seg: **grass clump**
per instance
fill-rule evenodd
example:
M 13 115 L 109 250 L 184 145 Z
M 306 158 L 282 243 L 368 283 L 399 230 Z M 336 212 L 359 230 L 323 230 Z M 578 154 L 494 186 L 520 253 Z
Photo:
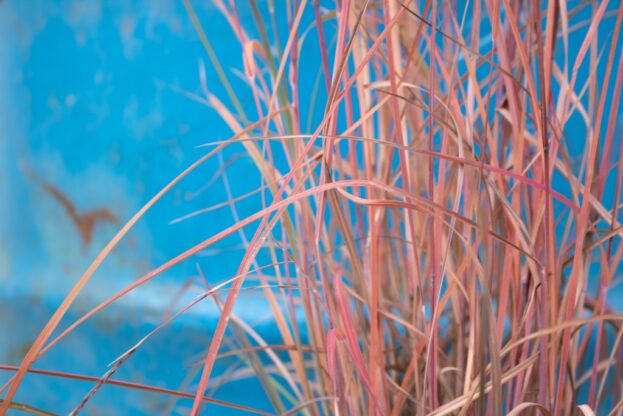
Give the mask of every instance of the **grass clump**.
M 608 303 L 619 290 L 623 249 L 619 207 L 622 174 L 620 97 L 623 86 L 621 27 L 623 3 L 603 1 L 379 1 L 345 0 L 326 6 L 317 1 L 249 2 L 250 21 L 240 21 L 241 4 L 215 0 L 242 46 L 245 89 L 252 99 L 247 106 L 219 63 L 189 0 L 184 4 L 227 94 L 218 98 L 205 88 L 193 97 L 216 110 L 234 133 L 229 140 L 218 143 L 150 201 L 105 248 L 44 329 L 6 389 L 5 409 L 28 368 L 48 349 L 90 316 L 165 270 L 236 232 L 246 247 L 236 275 L 196 300 L 214 298 L 222 312 L 197 378 L 192 414 L 199 413 L 225 338 L 233 337 L 239 347 L 226 353 L 237 355 L 261 382 L 274 413 L 315 415 L 490 414 L 623 414 L 621 338 L 623 317 Z M 264 183 L 255 193 L 231 196 L 226 206 L 235 213 L 239 200 L 261 196 L 261 209 L 174 258 L 98 306 L 50 342 L 52 332 L 99 264 L 148 208 L 200 164 L 231 146 L 244 146 Z M 244 288 L 259 291 L 271 308 L 281 342 L 273 345 L 231 313 Z M 138 343 L 95 385 L 93 394 L 136 349 Z M 259 270 L 260 286 L 246 287 L 248 274 Z M 316 84 L 308 78 L 310 66 L 318 73 Z M 253 230 L 250 240 L 241 230 Z

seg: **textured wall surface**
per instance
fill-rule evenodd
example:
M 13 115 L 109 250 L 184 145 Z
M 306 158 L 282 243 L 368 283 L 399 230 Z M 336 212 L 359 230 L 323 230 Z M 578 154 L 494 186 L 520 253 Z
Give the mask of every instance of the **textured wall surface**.
M 207 151 L 196 146 L 231 135 L 214 111 L 187 97 L 187 93 L 200 93 L 199 67 L 208 66 L 208 87 L 214 94 L 224 96 L 181 1 L 143 1 L 1 1 L 0 13 L 0 199 L 0 364 L 17 365 L 55 308 L 109 239 L 143 204 L 186 167 Z M 77 300 L 61 327 L 69 324 L 88 309 L 183 250 L 217 232 L 234 221 L 229 210 L 170 225 L 170 221 L 195 210 L 221 202 L 227 197 L 218 173 L 219 158 L 214 158 L 171 192 L 145 216 L 111 254 Z M 218 282 L 234 273 L 240 253 L 240 238 L 233 238 L 177 267 L 125 297 L 74 332 L 39 361 L 35 367 L 101 376 L 111 362 L 157 325 L 183 285 L 198 275 L 198 265 L 211 283 Z M 165 387 L 191 389 L 183 382 L 204 351 L 218 312 L 214 305 L 204 302 L 149 342 L 115 376 Z M 93 384 L 29 375 L 18 396 L 33 405 L 69 412 Z M 93 414 L 114 414 L 115 405 L 123 403 L 123 409 L 151 414 L 165 406 L 176 406 L 169 398 L 106 386 L 93 398 Z M 240 49 L 221 14 L 208 2 L 197 2 L 196 10 L 226 69 L 241 67 Z M 234 194 L 246 193 L 260 184 L 250 161 L 236 150 L 224 154 L 245 181 L 231 181 Z M 249 404 L 262 399 L 249 394 L 249 383 L 243 389 L 227 388 L 216 397 Z M 257 201 L 236 205 L 243 217 L 257 207 Z M 268 316 L 253 308 L 253 319 L 261 328 Z M 236 312 L 245 315 L 254 301 L 248 298 Z M 197 284 L 184 297 L 195 297 L 201 285 Z M 0 383 L 6 381 L 10 373 L 0 372 Z M 245 105 L 252 98 L 243 94 L 239 98 Z

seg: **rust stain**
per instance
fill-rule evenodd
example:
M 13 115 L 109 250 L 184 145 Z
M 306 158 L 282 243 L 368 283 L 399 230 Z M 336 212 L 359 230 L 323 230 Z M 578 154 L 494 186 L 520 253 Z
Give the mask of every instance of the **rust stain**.
M 113 224 L 118 224 L 118 217 L 107 208 L 96 208 L 82 214 L 78 213 L 77 209 L 74 203 L 56 186 L 47 181 L 23 164 L 22 169 L 29 178 L 37 183 L 51 196 L 61 205 L 76 227 L 79 233 L 84 246 L 88 246 L 92 239 L 95 227 L 98 222 L 107 222 Z

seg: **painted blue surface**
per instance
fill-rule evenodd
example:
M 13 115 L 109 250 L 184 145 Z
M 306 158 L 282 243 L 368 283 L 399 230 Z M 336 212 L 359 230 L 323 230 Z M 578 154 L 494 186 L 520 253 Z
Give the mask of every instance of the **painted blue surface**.
M 199 144 L 228 137 L 229 132 L 215 112 L 190 100 L 174 89 L 179 88 L 195 92 L 198 88 L 198 61 L 206 58 L 183 9 L 175 2 L 157 2 L 146 12 L 132 2 L 89 4 L 81 7 L 79 2 L 41 2 L 37 8 L 23 1 L 3 5 L 5 40 L 13 30 L 23 30 L 22 43 L 3 44 L 6 56 L 3 81 L 10 84 L 3 114 L 10 137 L 4 144 L 6 182 L 13 200 L 2 215 L 11 235 L 17 239 L 6 245 L 9 259 L 21 258 L 22 253 L 29 253 L 28 275 L 76 275 L 118 228 L 104 225 L 98 229 L 93 242 L 85 247 L 62 208 L 21 171 L 23 164 L 64 192 L 80 212 L 102 206 L 108 208 L 122 221 L 127 220 L 145 201 L 178 173 L 206 151 L 194 149 Z M 187 212 L 224 199 L 225 195 L 219 182 L 192 200 L 188 196 L 208 181 L 218 164 L 216 157 L 149 213 L 122 247 L 111 270 L 133 276 L 166 259 L 197 240 L 196 224 L 168 226 L 169 221 Z M 231 36 L 223 36 L 215 45 L 230 62 L 222 62 L 226 68 L 240 66 L 239 57 Z M 212 35 L 229 31 L 226 23 L 216 10 L 207 7 L 204 14 Z M 55 282 L 45 290 L 64 294 L 70 282 L 38 277 L 39 282 Z M 202 222 L 206 234 L 220 229 L 220 224 Z M 214 94 L 224 96 L 218 81 L 209 85 Z M 25 283 L 10 279 L 8 284 L 19 290 Z M 51 269 L 49 264 L 64 258 L 60 268 Z M 251 167 L 247 159 L 241 159 L 236 167 Z M 101 283 L 103 289 L 111 285 L 111 278 Z M 248 183 L 249 188 L 259 183 L 259 179 Z M 241 102 L 251 98 L 242 96 Z M 144 258 L 147 251 L 152 258 Z
M 30 343 L 92 260 L 125 221 L 183 169 L 208 151 L 197 145 L 227 138 L 232 134 L 216 112 L 184 96 L 179 90 L 199 93 L 199 65 L 208 66 L 208 87 L 215 96 L 227 97 L 213 71 L 181 1 L 16 1 L 0 2 L 0 161 L 0 280 L 0 364 L 18 365 Z M 65 327 L 88 309 L 177 254 L 234 222 L 229 208 L 173 225 L 168 222 L 185 214 L 226 200 L 222 180 L 211 181 L 221 162 L 216 156 L 184 181 L 149 212 L 111 254 L 78 299 L 61 326 Z M 171 270 L 127 296 L 77 330 L 43 357 L 34 367 L 102 376 L 111 362 L 157 325 L 182 285 L 198 275 L 197 264 L 213 285 L 233 275 L 241 258 L 240 237 L 236 235 Z M 185 380 L 206 349 L 218 312 L 213 303 L 203 302 L 147 343 L 119 371 L 114 377 L 193 392 L 196 380 Z M 142 393 L 122 388 L 105 386 L 93 399 L 87 414 L 151 414 L 168 406 L 176 413 L 187 413 L 188 400 L 173 402 L 166 396 Z M 68 413 L 91 388 L 92 384 L 29 374 L 16 399 L 60 413 Z M 192 2 L 225 69 L 242 68 L 240 47 L 223 16 L 208 2 Z M 90 243 L 83 240 L 67 210 L 36 177 L 61 191 L 81 215 L 95 209 L 106 209 L 119 220 L 115 223 L 97 222 Z M 244 381 L 221 388 L 214 397 L 270 410 L 256 381 Z M 243 297 L 235 312 L 248 320 L 270 342 L 273 331 L 267 307 L 255 299 Z M 237 157 L 231 168 L 245 180 L 229 181 L 236 196 L 256 188 L 261 181 L 249 158 Z M 258 208 L 258 199 L 237 203 L 238 215 L 245 217 Z M 249 90 L 239 87 L 242 106 L 253 107 Z M 197 283 L 177 306 L 197 295 L 201 284 Z M 242 147 L 225 150 L 225 160 L 241 152 Z M 225 359 L 214 371 L 217 375 L 234 361 Z M 220 408 L 216 414 L 240 414 Z M 243 84 L 235 75 L 230 77 L 235 86 Z M 8 373 L 0 372 L 0 383 L 7 381 Z M 248 20 L 243 7 L 241 19 Z

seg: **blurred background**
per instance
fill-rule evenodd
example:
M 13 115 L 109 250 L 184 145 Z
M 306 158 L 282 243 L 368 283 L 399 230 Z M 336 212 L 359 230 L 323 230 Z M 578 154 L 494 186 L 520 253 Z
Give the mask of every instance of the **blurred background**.
M 0 365 L 18 365 L 39 331 L 100 250 L 133 214 L 181 171 L 208 151 L 200 144 L 230 138 L 231 132 L 214 111 L 188 96 L 201 93 L 200 74 L 205 67 L 208 90 L 221 98 L 226 96 L 211 67 L 182 1 L 11 0 L 0 2 L 0 336 Z M 168 194 L 146 214 L 106 260 L 74 304 L 60 327 L 64 328 L 89 309 L 159 265 L 235 221 L 229 208 L 176 223 L 174 219 L 228 199 L 219 165 L 229 165 L 245 181 L 231 180 L 231 191 L 238 196 L 261 185 L 256 169 L 239 147 L 210 160 Z M 162 321 L 163 313 L 196 297 L 203 285 L 201 274 L 213 284 L 235 274 L 242 248 L 240 236 L 234 235 L 133 292 L 87 322 L 49 351 L 34 367 L 102 377 L 111 362 Z M 148 342 L 115 374 L 116 378 L 194 392 L 193 379 L 219 313 L 213 302 L 202 302 Z M 192 401 L 105 385 L 89 403 L 87 414 L 186 413 Z M 28 375 L 16 400 L 66 415 L 77 404 L 94 384 L 41 375 Z M 210 1 L 193 1 L 193 6 L 235 88 L 243 83 L 235 74 L 242 64 L 240 47 L 226 21 Z M 220 399 L 261 407 L 266 402 L 253 381 L 243 381 L 212 392 Z M 270 311 L 254 298 L 246 295 L 235 311 L 270 339 Z M 258 198 L 235 205 L 242 218 L 258 208 Z M 252 95 L 244 88 L 237 88 L 242 106 L 252 105 Z M 235 361 L 224 359 L 216 374 L 235 370 Z M 0 370 L 0 385 L 13 373 Z M 217 406 L 216 414 L 238 414 Z

